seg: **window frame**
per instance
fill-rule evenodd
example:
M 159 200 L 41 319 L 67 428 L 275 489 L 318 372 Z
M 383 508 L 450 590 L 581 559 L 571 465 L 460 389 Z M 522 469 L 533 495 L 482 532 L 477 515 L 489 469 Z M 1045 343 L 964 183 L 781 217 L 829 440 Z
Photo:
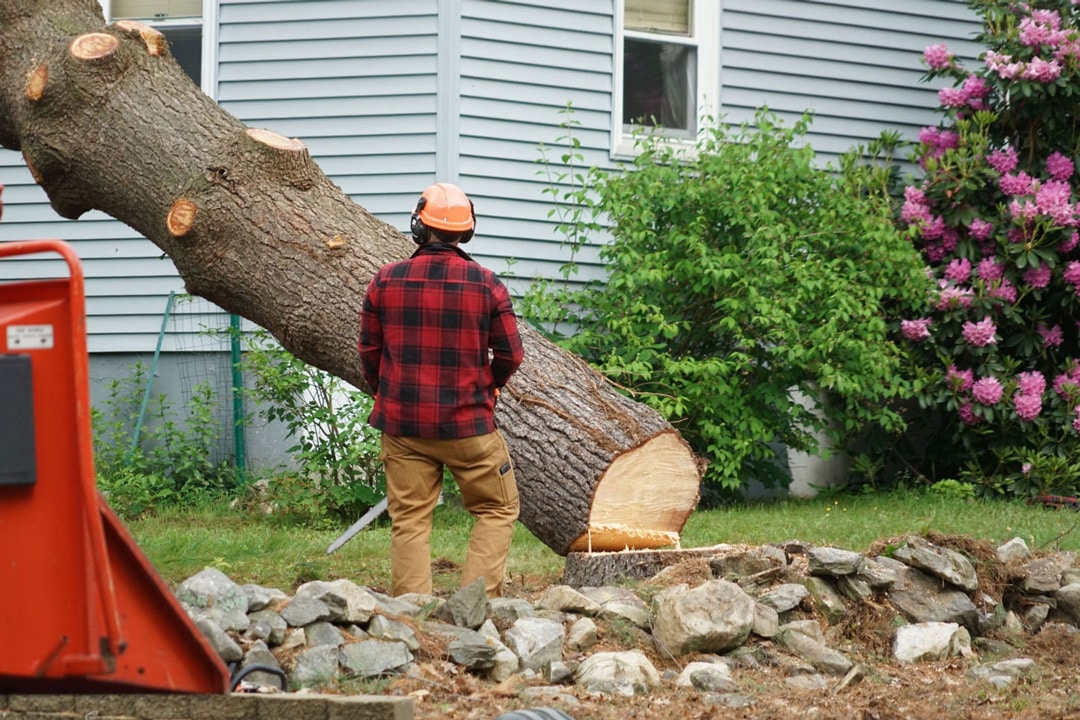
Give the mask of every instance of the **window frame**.
M 614 57 L 611 120 L 611 158 L 624 159 L 635 156 L 634 131 L 647 126 L 623 124 L 622 119 L 625 78 L 624 74 L 624 51 L 626 38 L 686 45 L 696 51 L 696 104 L 691 136 L 671 137 L 671 143 L 688 147 L 694 146 L 701 118 L 716 115 L 719 109 L 721 62 L 720 48 L 722 0 L 690 0 L 690 22 L 691 32 L 689 36 L 629 30 L 625 28 L 625 0 L 615 0 Z
M 141 20 L 147 25 L 164 30 L 172 28 L 202 28 L 201 48 L 200 89 L 212 98 L 216 99 L 218 82 L 217 43 L 218 22 L 212 20 L 217 18 L 219 0 L 202 0 L 202 16 L 198 18 L 181 18 L 155 21 Z M 112 0 L 98 0 L 107 23 L 112 23 Z

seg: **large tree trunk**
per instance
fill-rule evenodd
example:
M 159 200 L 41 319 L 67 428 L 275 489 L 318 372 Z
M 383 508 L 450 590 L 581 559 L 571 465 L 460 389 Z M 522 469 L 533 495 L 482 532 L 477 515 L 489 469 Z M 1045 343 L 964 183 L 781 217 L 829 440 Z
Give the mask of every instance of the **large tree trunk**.
M 244 126 L 196 88 L 171 58 L 160 33 L 134 22 L 105 25 L 95 0 L 0 0 L 0 146 L 20 151 L 57 213 L 70 219 L 96 208 L 132 226 L 171 257 L 188 290 L 264 327 L 298 357 L 364 389 L 356 348 L 360 307 L 368 281 L 382 264 L 411 254 L 411 241 L 361 208 L 324 176 L 301 141 Z M 522 522 L 541 540 L 561 555 L 573 550 L 673 545 L 698 497 L 699 474 L 689 447 L 655 411 L 628 399 L 577 358 L 552 345 L 533 329 L 523 326 L 526 362 L 501 396 L 496 419 L 510 442 L 522 498 Z

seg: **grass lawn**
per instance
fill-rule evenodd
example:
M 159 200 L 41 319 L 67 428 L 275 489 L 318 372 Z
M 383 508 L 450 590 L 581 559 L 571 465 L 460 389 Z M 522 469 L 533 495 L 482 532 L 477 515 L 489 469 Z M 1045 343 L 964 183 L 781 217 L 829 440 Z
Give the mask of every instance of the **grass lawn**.
M 931 532 L 962 535 L 998 544 L 1018 536 L 1034 551 L 1054 549 L 1080 551 L 1080 513 L 1011 501 L 975 501 L 942 497 L 919 490 L 883 494 L 764 502 L 697 511 L 689 518 L 682 535 L 682 548 L 699 547 L 723 543 L 754 545 L 792 540 L 865 552 L 875 541 L 905 534 Z M 207 566 L 217 567 L 239 583 L 253 582 L 290 592 L 302 581 L 346 577 L 359 584 L 384 591 L 389 585 L 389 525 L 384 516 L 331 556 L 325 549 L 345 528 L 318 530 L 285 524 L 276 518 L 213 507 L 194 509 L 169 509 L 126 524 L 165 582 L 176 583 Z M 456 567 L 463 562 L 472 518 L 452 505 L 437 508 L 432 541 L 436 591 L 453 589 L 457 583 Z M 564 559 L 545 546 L 519 523 L 515 532 L 508 568 L 512 582 L 529 589 L 560 582 Z

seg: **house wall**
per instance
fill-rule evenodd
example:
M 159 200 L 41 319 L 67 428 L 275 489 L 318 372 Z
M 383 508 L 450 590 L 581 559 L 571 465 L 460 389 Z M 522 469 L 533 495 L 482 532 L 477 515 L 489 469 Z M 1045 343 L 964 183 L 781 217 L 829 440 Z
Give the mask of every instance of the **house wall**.
M 216 85 L 208 90 L 222 106 L 247 124 L 303 139 L 321 168 L 353 198 L 379 218 L 404 231 L 419 191 L 437 179 L 458 182 L 475 201 L 478 215 L 477 237 L 468 248 L 480 262 L 506 275 L 513 289 L 522 289 L 534 274 L 554 276 L 569 254 L 555 229 L 552 190 L 567 188 L 556 176 L 571 135 L 579 144 L 580 168 L 615 166 L 611 158 L 616 0 L 220 0 L 213 30 L 217 45 Z M 764 104 L 790 122 L 809 109 L 816 115 L 808 139 L 822 163 L 892 127 L 911 140 L 922 126 L 936 123 L 936 85 L 922 84 L 921 52 L 929 45 L 944 41 L 963 58 L 977 56 L 975 17 L 962 0 L 907 0 L 897 4 L 872 0 L 706 0 L 721 3 L 721 65 L 718 114 L 733 124 L 748 120 Z M 7 185 L 0 240 L 58 236 L 75 244 L 87 277 L 88 344 L 99 379 L 155 351 L 169 292 L 182 292 L 182 282 L 160 250 L 122 224 L 93 211 L 76 222 L 55 216 L 16 152 L 0 151 L 0 183 Z M 171 327 L 160 340 L 163 354 L 188 352 L 199 343 L 191 324 Z M 0 262 L 0 279 L 48 274 L 49 260 Z M 595 245 L 578 254 L 582 280 L 603 277 Z

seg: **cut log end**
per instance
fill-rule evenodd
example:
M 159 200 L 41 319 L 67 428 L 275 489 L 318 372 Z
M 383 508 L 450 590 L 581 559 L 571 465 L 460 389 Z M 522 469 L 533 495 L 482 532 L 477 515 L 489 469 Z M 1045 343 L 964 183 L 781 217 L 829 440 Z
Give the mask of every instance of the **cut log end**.
M 137 35 L 143 42 L 149 55 L 156 57 L 164 56 L 167 45 L 167 41 L 164 34 L 155 28 L 133 20 L 119 20 L 114 24 L 117 28 L 129 34 Z
M 269 130 L 256 128 L 248 128 L 246 133 L 251 139 L 275 149 L 288 152 L 294 152 L 298 153 L 306 151 L 306 144 L 301 140 L 294 138 L 291 139 Z
M 115 36 L 105 33 L 88 33 L 77 37 L 70 43 L 69 50 L 71 56 L 79 60 L 86 61 L 96 60 L 107 57 L 113 54 L 119 46 L 119 41 Z
M 187 234 L 193 226 L 197 211 L 197 206 L 191 200 L 184 198 L 180 198 L 174 202 L 167 216 L 166 221 L 167 227 L 169 232 L 172 237 L 178 238 Z
M 25 94 L 28 99 L 33 102 L 40 100 L 44 93 L 48 80 L 48 66 L 44 64 L 35 66 L 28 74 L 26 81 Z
M 569 551 L 608 551 L 678 547 L 681 530 L 699 500 L 700 474 L 692 453 L 682 438 L 673 431 L 660 434 L 641 445 L 617 457 L 607 468 L 596 489 L 592 502 L 587 531 L 571 543 Z
M 590 524 L 588 531 L 571 544 L 569 552 L 615 552 L 627 550 L 653 549 L 678 546 L 680 538 L 679 532 L 643 529 L 617 524 Z

